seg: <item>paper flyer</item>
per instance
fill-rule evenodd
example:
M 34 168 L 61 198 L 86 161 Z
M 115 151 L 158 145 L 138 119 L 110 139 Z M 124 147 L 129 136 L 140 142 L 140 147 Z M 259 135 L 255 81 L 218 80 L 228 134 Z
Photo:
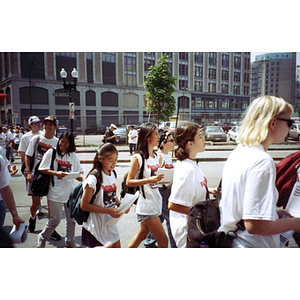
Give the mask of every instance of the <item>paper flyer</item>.
M 172 169 L 158 168 L 157 174 L 156 174 L 157 176 L 163 174 L 164 176 L 164 177 L 160 183 L 159 181 L 160 185 L 162 183 L 168 183 L 173 179 L 174 169 L 174 168 Z
M 79 177 L 82 177 L 82 173 L 81 175 L 80 172 L 70 172 L 70 173 L 61 179 L 66 180 L 75 179 Z
M 292 191 L 287 204 L 286 209 L 292 216 L 300 218 L 300 182 L 296 181 L 296 183 L 295 183 Z
M 123 215 L 118 218 L 113 218 L 109 219 L 106 223 L 107 226 L 112 226 L 116 224 L 121 218 L 122 217 L 127 209 L 132 206 L 132 205 L 136 200 L 139 196 L 140 192 L 138 191 L 134 194 L 125 194 L 124 198 L 123 198 L 121 203 L 119 207 L 119 209 L 123 214 Z
M 29 224 L 30 223 L 23 223 L 19 224 L 19 229 L 17 232 L 16 227 L 15 225 L 14 225 L 9 235 L 13 243 L 25 243 L 27 239 L 27 235 Z

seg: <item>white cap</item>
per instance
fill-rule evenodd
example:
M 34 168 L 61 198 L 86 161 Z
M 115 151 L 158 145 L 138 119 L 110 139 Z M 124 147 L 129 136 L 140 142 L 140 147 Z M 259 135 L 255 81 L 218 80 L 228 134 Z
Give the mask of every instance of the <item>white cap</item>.
M 110 127 L 117 129 L 117 126 L 115 124 L 111 124 Z
M 35 116 L 31 116 L 28 120 L 28 123 L 29 125 L 33 123 L 41 122 L 42 121 L 38 118 L 40 117 Z

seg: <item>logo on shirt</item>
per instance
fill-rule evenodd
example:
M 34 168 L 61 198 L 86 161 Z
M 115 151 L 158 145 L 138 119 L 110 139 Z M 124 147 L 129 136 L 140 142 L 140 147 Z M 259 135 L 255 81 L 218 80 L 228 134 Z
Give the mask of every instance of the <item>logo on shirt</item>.
M 103 191 L 103 201 L 104 207 L 113 208 L 115 207 L 116 203 L 116 194 L 117 186 L 115 183 L 111 185 L 102 185 L 101 187 Z

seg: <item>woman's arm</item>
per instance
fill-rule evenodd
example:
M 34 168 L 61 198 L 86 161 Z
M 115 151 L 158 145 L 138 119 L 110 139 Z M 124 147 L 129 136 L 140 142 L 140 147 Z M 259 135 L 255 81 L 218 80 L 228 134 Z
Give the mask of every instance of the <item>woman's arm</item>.
M 173 203 L 169 201 L 168 204 L 168 209 L 176 212 L 184 214 L 189 215 L 190 211 L 190 207 L 174 203 Z
M 277 219 L 276 221 L 260 220 L 244 220 L 245 227 L 247 231 L 251 234 L 254 234 L 266 236 L 273 235 L 293 230 L 297 232 L 300 232 L 300 218 L 286 218 L 284 219 Z
M 139 179 L 135 179 L 135 177 L 139 169 L 139 165 L 138 158 L 136 157 L 134 157 L 126 180 L 126 185 L 129 187 L 135 187 L 140 186 L 151 183 L 153 184 L 158 182 L 162 180 L 163 176 L 164 175 L 154 176 L 153 176 L 149 178 Z
M 55 171 L 48 169 L 37 169 L 40 170 L 38 171 L 47 175 L 52 175 L 56 176 L 61 179 L 62 178 L 66 176 L 67 174 L 68 176 L 68 173 L 61 171 Z
M 113 218 L 117 218 L 121 216 L 122 214 L 119 210 L 118 208 L 108 208 L 97 206 L 93 204 L 90 203 L 92 197 L 94 193 L 94 189 L 93 189 L 87 184 L 83 192 L 82 199 L 80 204 L 80 208 L 85 211 L 97 213 L 101 213 L 110 214 Z

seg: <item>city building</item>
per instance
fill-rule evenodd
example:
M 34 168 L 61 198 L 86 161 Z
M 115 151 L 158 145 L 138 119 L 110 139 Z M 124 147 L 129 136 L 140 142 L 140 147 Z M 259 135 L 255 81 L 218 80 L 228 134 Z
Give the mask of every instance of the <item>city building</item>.
M 248 107 L 250 99 L 250 52 L 1 52 L 0 57 L 0 92 L 8 94 L 8 98 L 1 101 L 1 123 L 16 124 L 26 126 L 29 115 L 37 115 L 42 118 L 48 115 L 53 115 L 57 117 L 60 125 L 70 126 L 70 116 L 74 115 L 74 131 L 83 131 L 88 127 L 95 124 L 102 124 L 107 126 L 112 123 L 120 125 L 139 124 L 148 120 L 144 83 L 149 67 L 158 63 L 158 59 L 165 53 L 169 56 L 167 60 L 172 74 L 177 77 L 176 90 L 173 95 L 179 107 L 179 119 L 193 121 L 203 124 L 214 121 L 229 122 L 239 119 L 244 110 Z M 76 84 L 76 90 L 71 91 L 72 98 L 68 96 L 69 91 L 63 90 L 63 81 L 60 75 L 62 67 L 68 72 L 66 83 L 73 83 L 71 72 L 75 67 L 78 72 L 78 78 Z M 70 102 L 75 102 L 75 111 L 71 113 L 69 108 Z
M 287 53 L 268 53 L 260 55 L 255 56 L 255 62 L 251 62 L 251 100 L 264 95 L 271 95 L 281 97 L 291 104 L 295 107 L 295 94 L 296 72 L 296 52 L 289 52 Z
M 297 65 L 296 70 L 296 77 L 295 94 L 295 112 L 297 112 L 297 108 L 300 106 L 300 66 Z

